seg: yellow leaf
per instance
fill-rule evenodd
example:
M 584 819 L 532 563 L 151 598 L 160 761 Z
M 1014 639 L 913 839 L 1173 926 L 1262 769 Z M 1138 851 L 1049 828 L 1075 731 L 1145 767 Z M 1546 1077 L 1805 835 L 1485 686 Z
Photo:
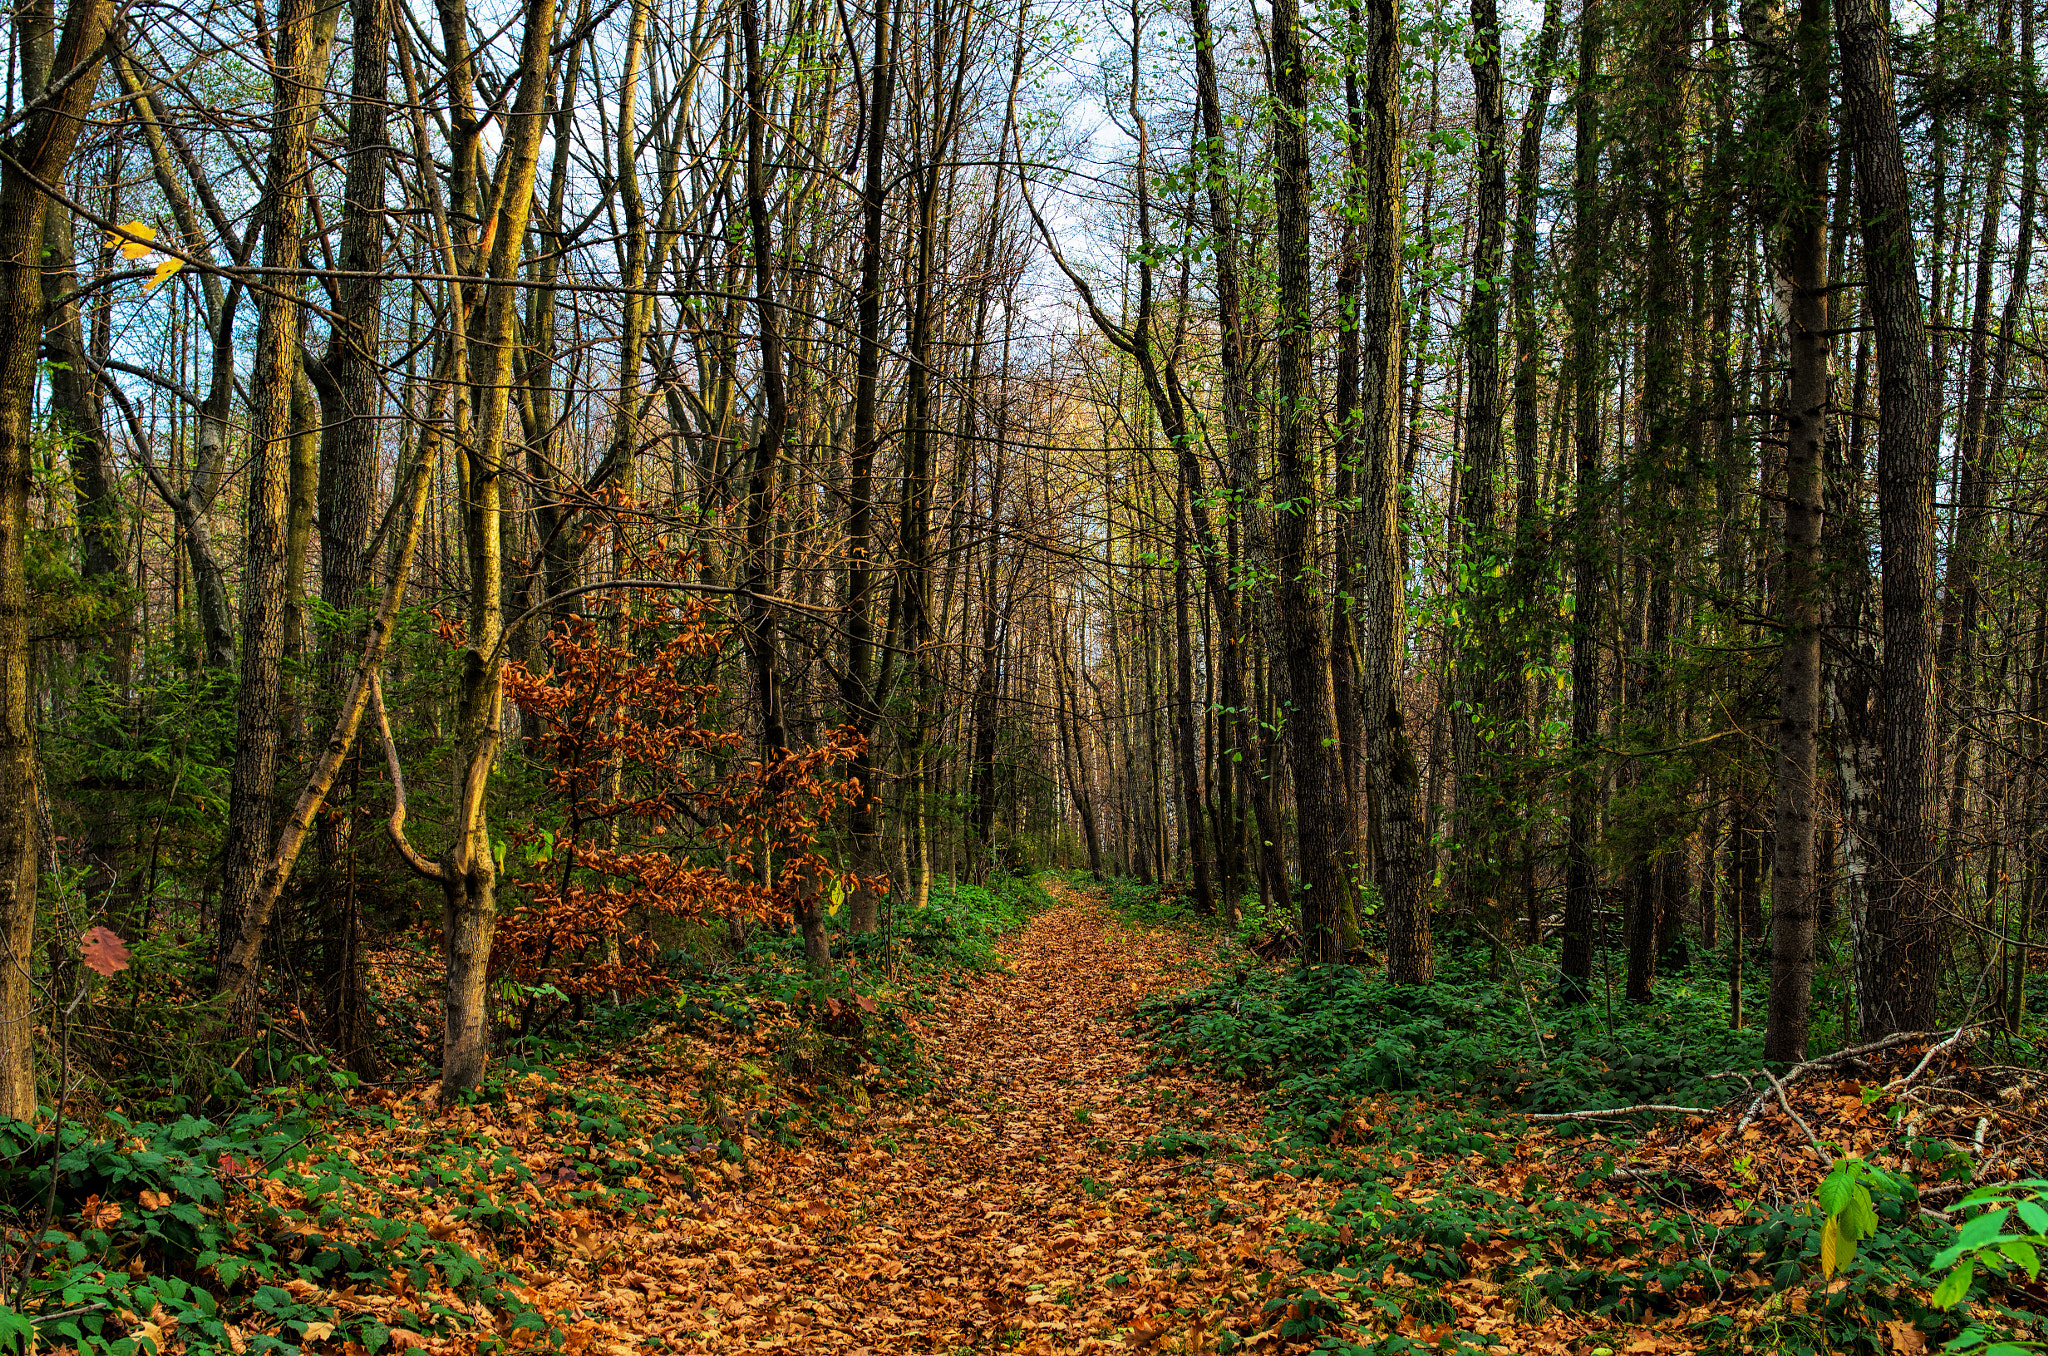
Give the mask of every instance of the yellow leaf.
M 1831 1217 L 1824 1226 L 1821 1247 L 1821 1263 L 1824 1277 L 1832 1277 L 1839 1264 L 1839 1235 L 1837 1219 Z
M 145 285 L 145 292 L 150 291 L 184 267 L 184 260 L 174 257 L 164 259 L 158 264 L 152 277 Z
M 151 252 L 151 246 L 146 242 L 153 241 L 156 233 L 154 228 L 140 221 L 132 221 L 120 225 L 106 236 L 105 247 L 110 249 L 119 246 L 122 257 L 130 259 L 139 258 Z
M 331 1337 L 335 1330 L 335 1324 L 325 1321 L 312 1321 L 304 1325 L 303 1340 L 308 1341 L 322 1340 Z

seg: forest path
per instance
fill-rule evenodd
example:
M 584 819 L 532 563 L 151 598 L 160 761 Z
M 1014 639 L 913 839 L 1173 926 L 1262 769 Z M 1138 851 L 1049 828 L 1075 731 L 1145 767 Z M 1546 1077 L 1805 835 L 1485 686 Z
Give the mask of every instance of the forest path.
M 1226 1158 L 1141 1154 L 1148 1139 L 1176 1125 L 1246 1146 L 1257 1142 L 1260 1106 L 1245 1089 L 1141 1072 L 1151 1051 L 1129 1028 L 1142 997 L 1199 979 L 1197 951 L 1168 931 L 1130 926 L 1107 911 L 1097 896 L 1054 885 L 1061 905 L 1042 914 L 1003 947 L 1009 972 L 982 976 L 948 1000 L 923 1036 L 941 1077 L 934 1091 L 907 1104 L 877 1110 L 844 1152 L 757 1152 L 752 1181 L 642 1239 L 632 1275 L 639 1330 L 672 1350 L 903 1353 L 1141 1351 L 1206 1353 L 1217 1322 L 1247 1331 L 1267 1296 L 1254 1282 L 1260 1272 L 1296 1269 L 1279 1246 L 1284 1219 L 1332 1193 L 1330 1188 L 1280 1177 L 1256 1180 Z

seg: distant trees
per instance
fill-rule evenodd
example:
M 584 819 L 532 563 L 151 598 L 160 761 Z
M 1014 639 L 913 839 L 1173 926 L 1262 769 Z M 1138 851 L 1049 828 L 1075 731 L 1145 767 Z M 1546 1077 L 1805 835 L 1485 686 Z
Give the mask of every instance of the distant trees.
M 1867 0 L 1742 5 L 1593 0 L 1531 12 L 1388 1 L 1120 7 L 1082 35 L 1107 55 L 1078 87 L 1051 74 L 1076 41 L 1064 15 L 933 1 L 637 0 L 618 6 L 214 6 L 171 26 L 80 3 L 17 14 L 0 204 L 0 400 L 0 880 L 9 919 L 0 998 L 0 1111 L 35 1105 L 34 1033 L 72 924 L 111 918 L 134 940 L 184 936 L 244 1039 L 291 1010 L 362 1068 L 377 1063 L 372 958 L 424 926 L 443 967 L 443 1089 L 474 1086 L 500 1019 L 532 1023 L 546 968 L 575 969 L 577 1003 L 698 924 L 731 942 L 786 911 L 815 969 L 863 958 L 946 877 L 1057 863 L 1138 876 L 1228 917 L 1286 918 L 1307 963 L 1373 963 L 1420 984 L 1443 946 L 1555 945 L 1562 995 L 1649 997 L 1672 967 L 1717 958 L 1735 1017 L 1768 958 L 1772 1055 L 1955 1018 L 1974 1001 L 2022 1022 L 2044 860 L 2038 346 L 2029 339 L 2039 171 L 2034 13 L 2024 2 L 1947 5 L 1933 28 L 1902 34 Z M 587 693 L 647 664 L 687 665 L 701 741 L 661 765 L 680 785 L 834 788 L 808 841 L 735 840 L 730 806 L 628 804 L 649 732 L 636 696 L 579 715 L 593 762 L 570 795 L 548 697 L 578 668 Z M 1086 171 L 1062 108 L 1111 110 Z M 688 907 L 656 908 L 654 879 L 689 880 Z

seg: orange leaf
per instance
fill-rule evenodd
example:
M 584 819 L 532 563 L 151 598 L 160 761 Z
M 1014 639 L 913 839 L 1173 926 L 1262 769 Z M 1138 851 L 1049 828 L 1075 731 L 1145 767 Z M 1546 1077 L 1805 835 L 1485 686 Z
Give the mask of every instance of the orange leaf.
M 103 977 L 109 977 L 129 967 L 130 951 L 117 935 L 103 926 L 95 926 L 83 936 L 81 948 L 83 964 Z

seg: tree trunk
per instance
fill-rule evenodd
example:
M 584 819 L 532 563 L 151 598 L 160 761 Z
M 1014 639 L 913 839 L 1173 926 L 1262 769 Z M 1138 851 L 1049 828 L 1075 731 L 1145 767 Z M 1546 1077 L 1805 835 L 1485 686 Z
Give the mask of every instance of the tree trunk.
M 886 224 L 886 158 L 895 79 L 894 19 L 900 0 L 877 4 L 871 100 L 867 113 L 861 259 L 857 298 L 857 344 L 854 380 L 853 441 L 849 488 L 845 618 L 847 658 L 840 685 L 841 700 L 861 742 L 847 770 L 860 787 L 848 805 L 848 831 L 853 844 L 855 873 L 870 878 L 883 875 L 878 820 L 880 803 L 874 746 L 879 726 L 873 635 L 874 549 L 874 466 L 879 443 L 877 397 L 881 359 L 881 282 Z M 872 933 L 879 924 L 879 898 L 865 887 L 856 890 L 850 906 L 850 926 L 855 933 Z
M 1175 506 L 1176 560 L 1174 573 L 1175 655 L 1174 721 L 1184 830 L 1187 837 L 1196 908 L 1204 915 L 1214 914 L 1216 905 L 1205 844 L 1205 819 L 1200 784 L 1194 711 L 1193 649 L 1190 613 L 1189 557 L 1194 548 L 1188 526 L 1188 501 L 1190 489 L 1184 478 L 1177 483 Z
M 791 754 L 782 687 L 780 643 L 774 614 L 765 597 L 771 592 L 770 534 L 789 415 L 783 342 L 775 292 L 775 265 L 768 205 L 767 156 L 768 118 L 757 0 L 741 0 L 741 15 L 745 53 L 746 147 L 745 196 L 755 287 L 763 410 L 753 452 L 747 502 L 747 560 L 743 596 L 746 640 L 762 715 L 761 758 L 771 789 Z M 821 901 L 813 894 L 800 906 L 797 920 L 802 933 L 807 963 L 818 973 L 829 969 L 831 962 Z
M 496 871 L 484 797 L 500 739 L 503 686 L 502 510 L 506 419 L 513 385 L 519 268 L 530 212 L 546 115 L 544 101 L 556 13 L 553 0 L 527 0 L 515 104 L 507 116 L 498 177 L 503 186 L 483 238 L 490 240 L 481 322 L 474 330 L 476 351 L 484 358 L 473 373 L 474 416 L 455 450 L 465 463 L 462 517 L 469 572 L 469 600 L 454 736 L 453 825 L 442 862 L 446 972 L 441 1097 L 445 1104 L 478 1086 L 489 1062 L 488 971 L 496 918 Z
M 353 0 L 353 54 L 340 263 L 342 268 L 328 349 L 322 362 L 309 364 L 327 413 L 319 460 L 321 597 L 333 614 L 347 615 L 363 605 L 363 585 L 369 563 L 364 556 L 375 501 L 382 405 L 379 288 L 374 275 L 382 271 L 392 0 Z M 344 810 L 321 817 L 316 830 L 317 880 L 321 899 L 323 963 L 329 1038 L 361 1072 L 374 1034 L 366 1001 L 366 966 L 354 869 L 357 811 L 352 798 Z M 327 691 L 339 691 L 354 627 L 332 627 L 323 638 L 319 668 Z
M 1278 287 L 1276 400 L 1280 409 L 1274 447 L 1277 511 L 1274 536 L 1280 621 L 1293 702 L 1285 720 L 1295 785 L 1303 891 L 1300 927 L 1306 961 L 1342 960 L 1341 923 L 1355 913 L 1351 888 L 1351 848 L 1342 775 L 1330 753 L 1337 739 L 1327 621 L 1315 581 L 1319 575 L 1313 543 L 1318 507 L 1310 442 L 1313 415 L 1309 152 L 1307 134 L 1309 81 L 1308 56 L 1302 45 L 1297 0 L 1276 0 L 1272 14 L 1272 80 L 1277 104 L 1274 136 Z
M 1368 587 L 1361 634 L 1365 671 L 1361 684 L 1367 745 L 1372 758 L 1389 978 L 1399 984 L 1424 984 L 1433 978 L 1432 937 L 1424 881 L 1419 769 L 1411 748 L 1402 699 L 1407 640 L 1405 602 L 1407 574 L 1401 519 L 1404 473 L 1400 436 L 1404 311 L 1400 291 L 1403 243 L 1400 124 L 1401 20 L 1399 0 L 1370 0 L 1367 6 L 1364 189 L 1369 215 L 1359 300 L 1361 345 L 1359 450 L 1362 504 L 1360 526 L 1361 572 Z
M 1572 707 L 1570 736 L 1573 750 L 1568 801 L 1566 892 L 1561 961 L 1566 999 L 1584 1002 L 1592 997 L 1593 931 L 1599 892 L 1598 868 L 1594 856 L 1600 704 L 1599 659 L 1605 554 L 1602 527 L 1605 494 L 1601 482 L 1601 395 L 1604 388 L 1598 274 L 1605 225 L 1600 190 L 1601 133 L 1597 86 L 1604 17 L 1590 0 L 1580 18 L 1576 110 L 1575 218 L 1570 288 L 1572 385 L 1575 392 L 1574 587 L 1571 657 Z
M 1831 391 L 1827 292 L 1828 0 L 1802 0 L 1795 30 L 1746 13 L 1752 43 L 1766 55 L 1773 126 L 1780 136 L 1783 226 L 1777 243 L 1778 290 L 1790 368 L 1785 384 L 1782 577 L 1777 598 L 1780 625 L 1779 694 L 1772 912 L 1773 961 L 1765 1057 L 1790 1063 L 1805 1059 L 1817 922 L 1815 818 L 1821 661 L 1820 550 L 1824 505 L 1823 465 Z
M 231 1018 L 239 1032 L 254 1031 L 261 947 L 271 925 L 268 910 L 254 907 L 260 870 L 274 838 L 276 783 L 284 717 L 283 663 L 291 579 L 288 477 L 301 327 L 297 296 L 282 286 L 261 291 L 251 387 L 250 446 L 235 743 L 219 912 L 221 953 L 216 986 L 228 999 Z M 304 237 L 310 146 L 323 91 L 316 77 L 326 66 L 319 9 L 313 0 L 280 0 L 274 34 L 273 75 L 273 130 L 261 213 L 264 268 L 286 270 L 299 266 Z
M 1935 1025 L 1937 982 L 1946 952 L 1948 926 L 1938 888 L 1937 813 L 1941 778 L 1936 685 L 1935 472 L 1938 434 L 1913 237 L 1912 200 L 1894 95 L 1886 19 L 1872 0 L 1841 0 L 1837 30 L 1841 58 L 1844 132 L 1854 144 L 1857 199 L 1863 221 L 1866 296 L 1877 345 L 1880 384 L 1878 478 L 1884 632 L 1882 695 L 1884 714 L 1884 874 L 1873 882 L 1866 921 L 1870 955 L 1863 1034 L 1870 1037 Z
M 1238 262 L 1239 243 L 1233 206 L 1208 0 L 1190 0 L 1196 67 L 1196 90 L 1200 129 L 1197 157 L 1209 208 L 1220 360 L 1223 371 L 1223 418 L 1237 548 L 1255 564 L 1265 557 L 1266 525 L 1258 494 L 1258 409 L 1252 393 L 1252 345 L 1245 330 Z M 1274 885 L 1281 830 L 1271 805 L 1263 736 L 1254 715 L 1251 635 L 1259 603 L 1250 591 L 1227 588 L 1211 595 L 1223 630 L 1222 688 L 1230 732 L 1228 743 L 1237 754 L 1246 793 L 1237 798 L 1240 806 L 1251 811 L 1262 890 Z M 1233 905 L 1242 882 L 1224 881 L 1224 888 Z
M 71 0 L 51 64 L 52 77 L 6 144 L 7 157 L 0 161 L 0 397 L 0 808 L 0 1037 L 0 1116 L 26 1120 L 37 1115 L 32 1012 L 36 1001 L 34 940 L 39 876 L 38 828 L 41 808 L 26 563 L 29 505 L 35 466 L 33 415 L 38 351 L 46 317 L 42 269 L 48 199 L 41 185 L 61 180 L 90 107 L 112 7 L 103 0 Z M 25 43 L 34 13 L 17 12 L 16 27 Z
M 1472 0 L 1471 67 L 1474 85 L 1477 156 L 1474 189 L 1476 216 L 1472 239 L 1472 291 L 1466 307 L 1464 353 L 1467 388 L 1459 525 L 1463 548 L 1456 567 L 1461 653 L 1454 666 L 1456 699 L 1451 708 L 1455 858 L 1451 874 L 1454 899 L 1466 914 L 1490 907 L 1498 886 L 1494 870 L 1489 807 L 1500 792 L 1491 776 L 1482 777 L 1479 767 L 1482 726 L 1495 724 L 1503 713 L 1497 700 L 1512 690 L 1497 677 L 1505 661 L 1494 577 L 1497 484 L 1503 465 L 1503 398 L 1499 345 L 1507 200 L 1506 131 L 1497 0 Z

